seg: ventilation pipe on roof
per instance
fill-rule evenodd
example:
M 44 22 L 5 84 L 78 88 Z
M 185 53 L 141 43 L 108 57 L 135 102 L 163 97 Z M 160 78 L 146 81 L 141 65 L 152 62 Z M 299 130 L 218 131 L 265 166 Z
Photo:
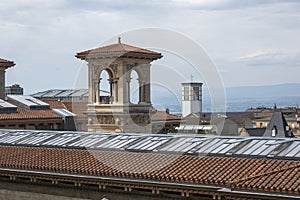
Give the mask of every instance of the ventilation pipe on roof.
M 76 124 L 75 122 L 76 114 L 73 113 L 65 109 L 52 109 L 53 112 L 58 115 L 61 116 L 64 122 L 64 130 L 67 131 L 76 131 Z

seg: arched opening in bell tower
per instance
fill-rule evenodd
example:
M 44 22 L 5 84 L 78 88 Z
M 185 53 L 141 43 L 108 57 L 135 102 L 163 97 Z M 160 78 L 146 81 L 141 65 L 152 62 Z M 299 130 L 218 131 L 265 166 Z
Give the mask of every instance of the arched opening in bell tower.
M 140 101 L 140 82 L 138 73 L 134 70 L 132 70 L 130 74 L 130 81 L 131 79 L 130 84 L 130 103 L 134 104 L 138 104 Z
M 99 103 L 102 104 L 111 104 L 113 100 L 112 89 L 112 82 L 111 84 L 112 77 L 112 73 L 107 69 L 105 69 L 100 72 L 99 83 Z

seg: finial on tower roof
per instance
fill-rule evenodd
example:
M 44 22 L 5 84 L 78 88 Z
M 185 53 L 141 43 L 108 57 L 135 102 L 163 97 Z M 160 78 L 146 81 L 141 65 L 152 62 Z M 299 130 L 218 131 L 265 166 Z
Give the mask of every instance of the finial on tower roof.
M 118 43 L 121 43 L 121 37 L 118 37 Z

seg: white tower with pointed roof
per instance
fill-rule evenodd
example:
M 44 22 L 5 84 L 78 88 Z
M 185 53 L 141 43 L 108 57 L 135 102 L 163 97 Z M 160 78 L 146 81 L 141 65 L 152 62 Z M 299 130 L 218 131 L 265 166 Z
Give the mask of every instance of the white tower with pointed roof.
M 192 113 L 201 113 L 202 111 L 202 87 L 203 83 L 197 82 L 190 82 L 186 83 L 182 83 L 182 116 L 185 117 Z

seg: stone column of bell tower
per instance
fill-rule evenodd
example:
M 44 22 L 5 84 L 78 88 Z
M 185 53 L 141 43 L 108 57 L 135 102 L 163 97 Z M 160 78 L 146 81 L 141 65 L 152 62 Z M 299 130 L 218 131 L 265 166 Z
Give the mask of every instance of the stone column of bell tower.
M 88 62 L 89 80 L 89 100 L 85 114 L 87 115 L 88 121 L 87 127 L 90 132 L 96 131 L 121 132 L 131 132 L 140 133 L 151 132 L 151 122 L 152 106 L 150 96 L 151 91 L 150 84 L 150 74 L 151 62 L 162 57 L 160 53 L 121 43 L 120 37 L 118 43 L 82 52 L 76 54 L 77 58 L 84 60 Z M 99 92 L 100 75 L 104 70 L 108 73 L 110 86 L 110 101 L 105 103 L 99 101 Z M 139 84 L 139 101 L 137 104 L 133 104 L 130 100 L 130 90 L 131 74 L 133 70 L 137 72 Z
M 3 59 L 0 58 L 0 99 L 4 99 L 5 97 L 5 73 L 6 69 L 14 66 L 16 64 L 12 61 L 11 61 Z

